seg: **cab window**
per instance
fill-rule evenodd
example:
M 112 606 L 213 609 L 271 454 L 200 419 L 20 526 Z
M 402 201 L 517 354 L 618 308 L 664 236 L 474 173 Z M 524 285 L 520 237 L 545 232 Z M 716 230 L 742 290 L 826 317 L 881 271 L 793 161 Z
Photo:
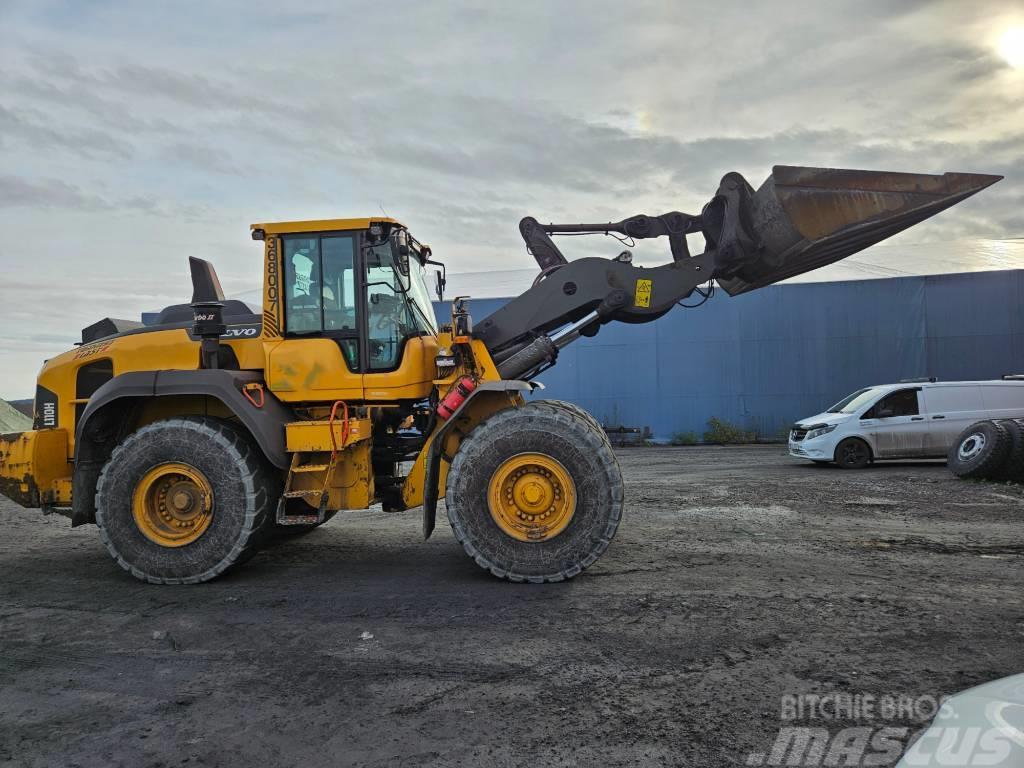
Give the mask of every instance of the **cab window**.
M 862 418 L 888 418 L 898 416 L 913 416 L 919 414 L 918 395 L 918 389 L 906 389 L 893 392 L 882 398 Z
M 286 333 L 292 336 L 326 335 L 337 339 L 349 368 L 355 370 L 358 365 L 358 345 L 355 278 L 355 237 L 351 235 L 325 235 L 321 236 L 285 236 L 284 241 L 284 286 Z
M 395 269 L 390 243 L 369 248 L 366 252 L 366 275 L 369 370 L 376 371 L 392 370 L 398 366 L 404 343 L 407 338 L 433 332 L 429 300 L 421 308 L 418 289 L 423 280 L 420 274 L 422 267 L 413 259 L 409 275 L 403 275 Z

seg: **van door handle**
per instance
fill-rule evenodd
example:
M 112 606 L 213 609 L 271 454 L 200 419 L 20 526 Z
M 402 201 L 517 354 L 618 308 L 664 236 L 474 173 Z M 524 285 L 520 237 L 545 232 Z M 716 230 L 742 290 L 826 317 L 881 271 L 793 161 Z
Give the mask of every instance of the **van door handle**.
M 924 417 L 920 416 L 915 416 L 917 417 L 911 417 L 911 421 L 919 421 L 924 420 Z
M 943 419 L 946 417 L 943 415 L 937 415 L 932 417 L 934 419 Z

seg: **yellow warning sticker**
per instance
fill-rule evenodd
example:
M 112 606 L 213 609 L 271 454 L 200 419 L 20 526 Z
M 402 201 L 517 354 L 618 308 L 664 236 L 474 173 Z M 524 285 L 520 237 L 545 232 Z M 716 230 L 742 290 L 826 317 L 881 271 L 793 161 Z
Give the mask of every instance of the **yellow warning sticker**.
M 640 307 L 649 307 L 651 302 L 652 280 L 646 279 L 639 279 L 636 281 L 635 294 L 635 306 Z

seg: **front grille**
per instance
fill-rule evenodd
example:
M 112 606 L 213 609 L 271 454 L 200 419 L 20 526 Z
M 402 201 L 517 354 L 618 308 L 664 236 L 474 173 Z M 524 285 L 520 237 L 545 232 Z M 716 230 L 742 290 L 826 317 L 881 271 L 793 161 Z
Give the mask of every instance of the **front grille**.
M 807 430 L 799 427 L 795 427 L 791 430 L 790 437 L 791 440 L 797 442 L 802 441 L 805 437 L 807 433 Z

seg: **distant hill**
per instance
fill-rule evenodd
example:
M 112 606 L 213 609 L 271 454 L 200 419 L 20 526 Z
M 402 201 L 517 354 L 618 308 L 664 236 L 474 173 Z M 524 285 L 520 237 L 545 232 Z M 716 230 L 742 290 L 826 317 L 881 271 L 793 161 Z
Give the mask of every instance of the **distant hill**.
M 31 429 L 32 423 L 32 419 L 21 412 L 5 401 L 0 400 L 0 433 L 20 432 Z
M 33 418 L 34 402 L 33 398 L 10 401 L 12 400 L 8 400 L 7 403 L 23 414 L 31 419 Z

